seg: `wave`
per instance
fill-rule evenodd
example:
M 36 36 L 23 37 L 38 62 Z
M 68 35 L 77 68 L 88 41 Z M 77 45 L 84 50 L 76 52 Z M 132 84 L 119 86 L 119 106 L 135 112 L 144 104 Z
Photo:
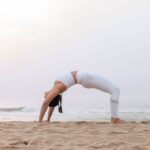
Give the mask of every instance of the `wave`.
M 0 108 L 0 112 L 14 112 L 21 111 L 27 107 L 21 106 L 23 107 L 9 107 L 5 108 L 7 107 Z
M 56 111 L 54 112 L 55 118 L 54 120 L 59 121 L 76 121 L 87 120 L 91 121 L 106 120 L 104 119 L 108 120 L 110 117 L 110 110 L 108 109 L 68 109 L 67 108 L 63 111 L 65 112 L 63 115 L 63 116 L 58 113 L 58 111 Z M 0 107 L 0 121 L 28 121 L 37 120 L 40 108 L 38 107 L 33 107 L 24 106 L 20 107 Z M 133 120 L 137 121 L 141 121 L 150 120 L 150 109 L 146 109 L 142 108 L 144 109 L 123 109 L 119 111 L 119 114 L 121 118 L 126 120 L 133 121 Z
M 0 112 L 20 112 L 29 113 L 33 113 L 31 112 L 35 113 L 39 112 L 40 109 L 37 107 L 33 107 L 22 106 L 18 107 L 0 107 Z M 108 113 L 106 114 L 110 113 L 110 110 L 108 109 L 66 109 L 64 111 L 67 113 L 76 114 L 80 113 L 89 114 L 106 113 Z M 150 113 L 150 109 L 123 109 L 119 111 L 119 113 L 124 114 L 125 114 L 132 113 L 130 114 L 139 113 Z
M 67 109 L 66 111 L 73 113 L 78 113 L 76 112 L 83 113 L 85 112 L 86 113 L 110 113 L 110 110 L 108 109 Z M 150 109 L 123 109 L 118 112 L 120 113 L 150 113 Z

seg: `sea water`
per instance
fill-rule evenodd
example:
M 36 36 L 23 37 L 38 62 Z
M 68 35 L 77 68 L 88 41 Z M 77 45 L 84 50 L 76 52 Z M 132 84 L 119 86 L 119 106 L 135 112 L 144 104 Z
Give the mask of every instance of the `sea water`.
M 69 109 L 69 108 L 64 110 L 63 114 L 58 113 L 58 112 L 57 108 L 56 108 L 52 117 L 52 121 L 109 121 L 110 119 L 110 110 L 108 109 Z M 34 107 L 10 107 L 6 108 L 6 107 L 4 108 L 0 108 L 0 121 L 37 121 L 38 119 L 40 108 L 36 107 L 32 108 Z M 150 109 L 148 108 L 140 108 L 135 109 L 124 109 L 120 110 L 119 114 L 122 119 L 130 121 L 143 121 L 150 120 Z M 46 119 L 46 114 L 44 119 Z

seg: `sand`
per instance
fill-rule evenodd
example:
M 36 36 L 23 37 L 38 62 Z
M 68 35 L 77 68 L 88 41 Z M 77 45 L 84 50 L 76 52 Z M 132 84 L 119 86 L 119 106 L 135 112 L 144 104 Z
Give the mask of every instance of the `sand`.
M 81 121 L 83 122 L 56 122 L 46 123 L 40 124 L 36 122 L 0 122 L 0 150 L 58 150 L 150 150 L 150 122 L 138 122 L 140 123 L 132 122 L 128 122 L 124 124 L 116 125 L 111 124 L 107 122 L 87 122 Z

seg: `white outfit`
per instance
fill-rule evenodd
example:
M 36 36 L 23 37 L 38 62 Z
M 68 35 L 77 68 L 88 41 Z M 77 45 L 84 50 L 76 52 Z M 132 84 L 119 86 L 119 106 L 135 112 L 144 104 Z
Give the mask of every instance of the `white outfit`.
M 72 72 L 69 72 L 58 76 L 56 79 L 56 81 L 60 81 L 61 82 L 68 88 L 74 85 L 75 83 L 74 79 L 71 73 Z
M 118 87 L 115 84 L 108 80 L 103 77 L 100 76 L 94 73 L 88 72 L 77 71 L 76 77 L 77 83 L 82 85 L 83 87 L 88 88 L 94 88 L 100 90 L 101 90 L 110 94 L 111 94 L 110 104 L 111 112 L 112 117 L 117 118 L 118 116 L 119 101 L 120 91 Z M 71 73 L 70 72 L 65 74 L 64 74 L 57 77 L 56 80 L 61 82 L 68 88 L 76 84 L 73 77 Z
M 77 83 L 82 85 L 83 87 L 88 88 L 94 88 L 100 90 L 101 90 L 110 94 L 111 94 L 110 104 L 111 112 L 112 117 L 116 118 L 118 117 L 119 101 L 120 91 L 119 89 L 115 84 L 101 76 L 94 73 L 93 73 L 78 71 L 76 76 L 77 82 Z

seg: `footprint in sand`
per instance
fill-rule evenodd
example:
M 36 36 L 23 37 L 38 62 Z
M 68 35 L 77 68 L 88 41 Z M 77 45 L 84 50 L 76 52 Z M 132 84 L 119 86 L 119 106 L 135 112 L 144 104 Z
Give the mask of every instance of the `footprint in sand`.
M 13 146 L 24 145 L 29 145 L 30 143 L 30 141 L 21 139 L 19 138 L 13 139 L 15 138 L 7 140 L 9 141 L 8 145 L 9 143 L 9 146 Z
M 126 131 L 112 131 L 107 134 L 128 134 L 128 132 Z

